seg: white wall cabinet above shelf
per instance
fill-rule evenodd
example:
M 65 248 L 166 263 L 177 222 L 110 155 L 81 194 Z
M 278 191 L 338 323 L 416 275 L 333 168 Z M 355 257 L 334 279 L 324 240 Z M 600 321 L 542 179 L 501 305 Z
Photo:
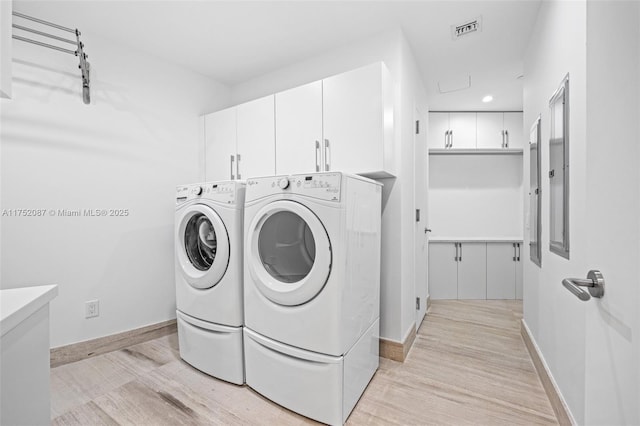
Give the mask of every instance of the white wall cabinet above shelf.
M 493 154 L 503 150 L 513 153 L 520 153 L 524 147 L 523 118 L 522 112 L 430 112 L 429 117 L 428 143 L 431 154 L 435 151 L 468 151 L 464 153 L 472 153 Z
M 489 148 L 481 149 L 445 149 L 433 148 L 429 150 L 429 154 L 432 155 L 523 155 L 523 149 L 510 149 L 512 148 L 504 149 L 499 148 L 497 149 L 487 149 Z

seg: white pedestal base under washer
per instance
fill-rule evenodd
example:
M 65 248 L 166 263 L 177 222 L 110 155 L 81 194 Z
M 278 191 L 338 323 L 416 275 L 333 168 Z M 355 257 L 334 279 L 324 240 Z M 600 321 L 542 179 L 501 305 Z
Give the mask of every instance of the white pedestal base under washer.
M 381 184 L 362 177 L 335 172 L 248 179 L 245 206 L 245 253 L 244 272 L 246 383 L 266 396 L 292 410 L 323 422 L 341 423 L 348 415 L 378 366 L 378 335 L 380 267 Z M 278 379 L 276 374 L 288 372 L 287 380 Z M 356 393 L 345 392 L 352 382 Z M 267 385 L 271 379 L 280 385 Z M 367 379 L 354 380 L 356 375 Z
M 243 321 L 243 212 L 245 183 L 236 181 L 224 181 L 180 186 L 177 188 L 175 226 L 175 261 L 178 334 L 181 358 L 196 368 L 212 376 L 237 384 L 244 384 Z

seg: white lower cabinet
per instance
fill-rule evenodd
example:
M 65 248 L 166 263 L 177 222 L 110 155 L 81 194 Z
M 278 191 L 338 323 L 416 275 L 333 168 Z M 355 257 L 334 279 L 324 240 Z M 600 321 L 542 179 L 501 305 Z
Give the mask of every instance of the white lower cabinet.
M 435 300 L 440 299 L 457 299 L 458 290 L 457 243 L 441 243 L 429 243 L 429 267 L 428 272 L 429 292 L 430 298 Z
M 521 242 L 429 242 L 429 293 L 432 300 L 445 299 L 522 299 L 522 275 Z
M 487 266 L 486 251 L 487 245 L 484 243 L 470 243 L 464 242 L 458 244 L 458 299 L 485 299 L 487 294 L 487 285 L 486 276 Z
M 429 294 L 432 299 L 486 299 L 486 243 L 473 243 L 443 242 L 443 243 L 429 243 Z

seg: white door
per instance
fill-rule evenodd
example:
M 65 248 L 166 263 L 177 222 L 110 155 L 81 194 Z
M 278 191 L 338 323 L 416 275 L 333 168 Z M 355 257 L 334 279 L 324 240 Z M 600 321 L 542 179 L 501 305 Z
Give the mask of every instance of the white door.
M 457 243 L 436 243 L 430 242 L 428 248 L 428 254 L 430 265 L 428 272 L 429 292 L 430 296 L 433 300 L 444 299 L 458 299 L 458 280 Z
M 449 113 L 449 120 L 450 131 L 449 142 L 451 149 L 475 149 L 477 145 L 476 142 L 476 113 Z
M 224 110 L 209 114 L 205 116 L 205 175 L 207 181 L 215 181 L 235 179 L 236 143 L 236 108 L 232 107 Z
M 459 244 L 458 255 L 458 299 L 486 299 L 486 264 L 487 260 L 486 255 L 486 243 L 471 243 L 465 242 Z
M 525 144 L 525 136 L 523 132 L 523 112 L 504 112 L 504 128 L 506 135 L 507 148 L 514 149 L 523 149 Z
M 500 149 L 504 148 L 505 139 L 504 132 L 504 114 L 501 112 L 493 112 L 489 113 L 479 112 L 477 115 L 477 149 Z
M 427 307 L 428 289 L 428 234 L 427 201 L 426 203 L 427 190 L 428 160 L 426 142 L 426 120 L 417 108 L 415 111 L 416 123 L 414 138 L 414 195 L 416 214 L 416 220 L 414 226 L 415 283 L 416 296 L 418 301 L 416 312 L 416 330 L 420 326 L 425 315 Z
M 318 81 L 275 94 L 276 175 L 297 174 L 322 171 L 322 124 L 322 81 Z
M 449 124 L 449 113 L 443 112 L 433 112 L 429 113 L 428 132 L 428 146 L 432 149 L 443 149 L 447 147 Z
M 177 217 L 175 238 L 176 246 L 176 254 L 181 272 L 186 281 L 194 288 L 205 289 L 213 287 L 222 279 L 228 266 L 230 249 L 228 233 L 221 219 L 214 210 L 205 205 L 199 204 L 194 204 L 184 208 L 183 212 Z
M 599 269 L 606 280 L 605 297 L 584 303 L 569 294 L 572 302 L 585 305 L 585 318 L 567 319 L 583 324 L 585 332 L 585 424 L 640 424 L 640 174 L 639 170 L 640 156 L 640 4 L 636 2 L 616 2 L 613 6 L 607 2 L 587 1 L 587 103 L 585 140 L 576 136 L 570 141 L 571 159 L 587 158 L 584 167 L 577 163 L 569 172 L 572 182 L 582 182 L 586 193 L 584 201 L 571 206 L 576 217 L 582 215 L 585 227 L 572 226 L 570 232 L 572 256 L 577 256 L 576 264 L 571 259 L 571 276 L 585 279 L 588 269 Z M 573 97 L 570 109 L 578 103 Z
M 487 279 L 487 290 L 486 299 L 514 299 L 516 296 L 516 273 L 517 251 L 516 243 L 487 243 L 487 269 L 486 273 Z
M 249 227 L 245 249 L 249 251 L 247 259 L 249 271 L 259 291 L 268 299 L 277 304 L 288 306 L 296 306 L 306 303 L 312 299 L 322 290 L 328 279 L 332 262 L 331 245 L 324 226 L 313 212 L 302 204 L 287 200 L 279 200 L 268 204 L 258 211 Z
M 270 95 L 237 106 L 237 168 L 236 179 L 246 179 L 250 177 L 270 176 L 275 174 L 275 136 L 274 95 Z
M 356 173 L 384 170 L 383 156 L 384 152 L 383 91 L 383 72 L 381 63 L 377 63 L 328 78 L 323 81 L 323 105 L 324 139 L 323 149 L 328 170 L 335 170 Z

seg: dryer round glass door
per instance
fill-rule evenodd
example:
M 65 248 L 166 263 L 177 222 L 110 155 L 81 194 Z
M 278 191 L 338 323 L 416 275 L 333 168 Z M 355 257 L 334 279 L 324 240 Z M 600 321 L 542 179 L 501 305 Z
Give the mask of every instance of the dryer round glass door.
M 229 241 L 226 229 L 221 219 L 213 209 L 201 204 L 195 204 L 186 208 L 177 221 L 176 246 L 176 252 L 181 272 L 188 283 L 195 288 L 203 289 L 215 286 L 223 277 L 229 263 Z
M 330 242 L 326 230 L 315 214 L 300 203 L 282 200 L 268 204 L 258 212 L 248 229 L 247 242 L 248 256 L 248 268 L 255 283 L 262 294 L 273 302 L 283 305 L 291 306 L 303 304 L 314 298 L 322 289 L 326 283 L 330 273 L 332 259 Z

